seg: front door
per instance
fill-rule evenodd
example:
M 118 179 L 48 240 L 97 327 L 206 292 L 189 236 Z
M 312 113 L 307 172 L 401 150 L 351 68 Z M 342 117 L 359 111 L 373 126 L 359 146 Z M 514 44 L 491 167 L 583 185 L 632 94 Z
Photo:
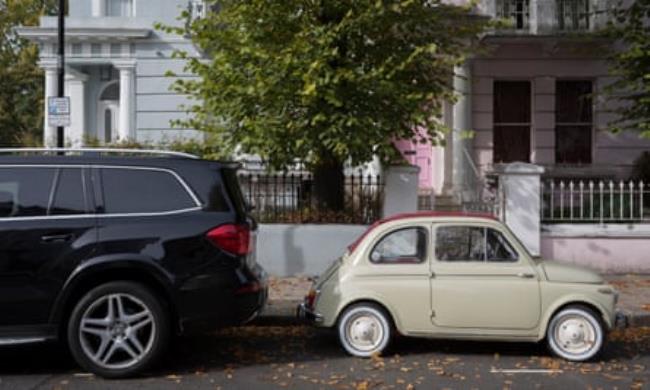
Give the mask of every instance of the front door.
M 0 314 L 0 327 L 12 327 L 47 323 L 53 303 L 71 269 L 92 253 L 96 240 L 95 219 L 87 214 L 88 204 L 84 189 L 82 168 L 32 167 L 0 167 Z
M 491 225 L 450 224 L 434 226 L 435 245 L 434 256 L 431 266 L 432 321 L 437 330 L 463 333 L 463 329 L 509 330 L 531 330 L 537 327 L 540 317 L 540 290 L 537 273 L 527 256 L 518 252 L 511 243 L 507 233 Z
M 98 130 L 97 139 L 106 143 L 110 143 L 116 141 L 118 138 L 119 110 L 119 101 L 99 101 L 98 120 Z

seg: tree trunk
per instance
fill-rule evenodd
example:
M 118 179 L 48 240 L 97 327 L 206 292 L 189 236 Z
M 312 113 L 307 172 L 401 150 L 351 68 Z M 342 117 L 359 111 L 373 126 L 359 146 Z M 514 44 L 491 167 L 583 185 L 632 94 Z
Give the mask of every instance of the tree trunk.
M 343 163 L 339 161 L 334 156 L 328 155 L 322 157 L 319 163 L 315 165 L 313 169 L 314 187 L 314 195 L 318 206 L 321 210 L 334 211 L 342 211 L 344 208 L 344 197 L 345 191 L 344 187 L 345 179 L 343 169 Z

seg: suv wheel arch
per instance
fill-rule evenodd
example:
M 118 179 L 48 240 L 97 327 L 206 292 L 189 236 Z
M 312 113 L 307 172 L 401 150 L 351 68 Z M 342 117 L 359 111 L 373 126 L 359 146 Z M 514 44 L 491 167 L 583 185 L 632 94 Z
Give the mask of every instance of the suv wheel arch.
M 64 319 L 68 317 L 76 304 L 87 292 L 102 284 L 120 281 L 129 281 L 142 284 L 150 289 L 159 296 L 161 300 L 166 306 L 172 320 L 175 332 L 178 327 L 178 318 L 168 285 L 172 282 L 165 281 L 164 277 L 153 265 L 146 265 L 141 262 L 129 260 L 118 262 L 111 261 L 110 264 L 103 263 L 85 267 L 80 271 L 74 272 L 57 298 L 50 316 L 50 323 L 57 324 L 59 330 L 58 337 L 65 337 L 65 323 Z

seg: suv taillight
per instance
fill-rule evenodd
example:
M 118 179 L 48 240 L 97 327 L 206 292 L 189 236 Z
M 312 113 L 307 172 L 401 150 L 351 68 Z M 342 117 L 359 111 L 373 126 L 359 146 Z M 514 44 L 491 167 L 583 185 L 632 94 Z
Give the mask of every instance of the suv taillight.
M 250 229 L 248 225 L 240 224 L 226 224 L 213 229 L 206 234 L 208 240 L 224 251 L 234 255 L 241 256 L 246 255 L 251 252 L 250 237 Z

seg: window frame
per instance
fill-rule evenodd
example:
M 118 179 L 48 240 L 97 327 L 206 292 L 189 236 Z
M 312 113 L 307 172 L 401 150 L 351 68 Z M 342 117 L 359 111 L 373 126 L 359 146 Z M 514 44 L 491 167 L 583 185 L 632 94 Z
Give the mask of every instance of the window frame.
M 515 245 L 514 239 L 505 231 L 491 224 L 452 222 L 447 223 L 435 223 L 432 230 L 432 239 L 431 256 L 434 262 L 438 264 L 456 265 L 460 264 L 467 265 L 487 265 L 500 264 L 506 266 L 519 265 L 524 261 L 524 257 L 518 245 Z M 486 230 L 483 238 L 484 254 L 484 258 L 482 261 L 472 260 L 460 260 L 448 261 L 439 259 L 437 255 L 438 229 L 448 227 L 461 227 L 480 228 Z M 507 243 L 513 250 L 517 257 L 515 260 L 507 261 L 492 261 L 487 259 L 487 229 L 491 229 L 499 233 L 505 239 Z
M 109 9 L 110 5 L 109 2 L 113 0 L 102 0 L 101 6 L 102 14 L 103 17 L 120 18 L 132 18 L 136 17 L 136 1 L 138 0 L 129 0 L 131 4 L 130 5 L 129 15 L 109 15 Z
M 591 31 L 593 24 L 593 11 L 594 4 L 592 4 L 591 0 L 555 0 L 555 21 L 558 31 L 565 32 L 578 32 Z M 584 6 L 586 9 L 581 9 L 580 5 Z
M 493 114 L 492 117 L 492 164 L 506 164 L 514 161 L 496 161 L 495 147 L 496 129 L 501 128 L 527 127 L 528 139 L 528 154 L 525 162 L 533 162 L 535 150 L 534 124 L 533 119 L 535 112 L 534 100 L 535 93 L 533 80 L 529 79 L 515 78 L 495 78 L 492 82 L 492 92 L 491 101 Z M 498 83 L 524 83 L 528 84 L 528 122 L 509 122 L 497 121 L 495 109 L 496 107 L 496 91 Z
M 590 83 L 591 87 L 591 94 L 594 95 L 599 91 L 595 91 L 596 84 L 596 80 L 589 78 L 556 78 L 554 96 L 555 101 L 554 114 L 556 119 L 554 126 L 554 160 L 555 164 L 572 166 L 573 165 L 588 165 L 593 164 L 595 158 L 596 144 L 596 136 L 595 131 L 596 127 L 595 123 L 596 111 L 596 100 L 590 97 L 591 122 L 561 122 L 557 121 L 559 109 L 558 104 L 558 84 L 564 82 L 579 82 Z M 558 129 L 569 127 L 580 127 L 589 128 L 590 141 L 589 144 L 590 149 L 589 158 L 589 162 L 571 162 L 559 161 L 558 138 L 560 136 Z
M 392 266 L 410 265 L 414 266 L 428 263 L 428 260 L 430 256 L 430 245 L 431 241 L 430 234 L 430 229 L 423 225 L 405 225 L 394 227 L 377 236 L 377 237 L 373 242 L 366 256 L 368 262 L 372 265 L 383 266 L 387 265 Z M 405 230 L 415 230 L 424 232 L 424 241 L 425 239 L 423 257 L 420 261 L 408 262 L 404 261 L 396 262 L 374 261 L 372 255 L 376 248 L 388 237 L 393 234 Z
M 520 31 L 526 31 L 530 30 L 531 20 L 531 4 L 530 0 L 498 0 L 495 2 L 496 10 L 496 17 L 502 19 L 513 22 L 513 26 L 509 26 L 509 30 Z M 522 12 L 518 12 L 517 6 L 520 2 L 523 5 Z M 518 23 L 520 15 L 522 23 L 520 27 Z

